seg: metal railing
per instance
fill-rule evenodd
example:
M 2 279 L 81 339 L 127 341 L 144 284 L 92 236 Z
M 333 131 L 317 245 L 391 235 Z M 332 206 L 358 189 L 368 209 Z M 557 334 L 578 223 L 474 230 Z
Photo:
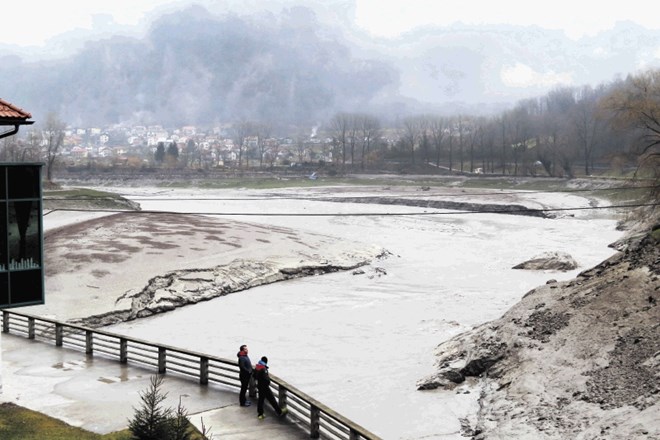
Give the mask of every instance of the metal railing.
M 127 364 L 133 364 L 155 370 L 160 374 L 171 373 L 189 378 L 194 378 L 202 385 L 213 383 L 236 390 L 241 389 L 237 362 L 214 356 L 100 330 L 66 323 L 18 312 L 2 310 L 2 332 L 48 342 L 54 342 L 55 346 L 68 348 L 84 352 L 89 355 L 97 355 Z M 349 420 L 277 376 L 271 375 L 271 387 L 279 399 L 280 406 L 289 408 L 288 416 L 298 422 L 300 426 L 307 429 L 311 438 L 335 440 L 381 440 L 378 436 Z

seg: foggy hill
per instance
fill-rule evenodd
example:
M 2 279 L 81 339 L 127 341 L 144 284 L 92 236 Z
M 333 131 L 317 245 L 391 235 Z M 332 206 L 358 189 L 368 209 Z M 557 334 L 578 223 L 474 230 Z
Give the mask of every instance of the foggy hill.
M 323 10 L 318 5 L 285 7 L 275 12 L 212 13 L 197 5 L 156 18 L 147 33 L 131 32 L 118 26 L 116 36 L 110 37 L 112 25 L 104 21 L 98 30 L 103 39 L 89 40 L 86 44 L 61 37 L 52 42 L 55 55 L 67 40 L 71 53 L 65 58 L 35 61 L 27 49 L 20 51 L 0 45 L 0 96 L 32 112 L 37 121 L 45 119 L 45 113 L 54 109 L 69 124 L 86 126 L 122 123 L 172 125 L 230 123 L 244 118 L 271 122 L 276 127 L 325 123 L 336 111 L 369 112 L 392 121 L 413 113 L 487 113 L 504 109 L 521 99 L 543 95 L 557 85 L 596 86 L 647 67 L 660 66 L 660 32 L 622 21 L 609 31 L 574 40 L 555 30 L 509 25 L 426 27 L 416 29 L 397 38 L 375 38 L 355 26 L 351 16 L 351 2 L 339 2 Z
M 352 57 L 350 50 L 330 33 L 325 33 L 312 12 L 303 8 L 293 8 L 280 15 L 240 17 L 236 15 L 213 16 L 201 7 L 191 7 L 179 12 L 163 16 L 154 22 L 145 39 L 118 37 L 89 43 L 71 58 L 27 64 L 14 57 L 4 57 L 0 66 L 0 82 L 5 86 L 3 94 L 11 93 L 11 100 L 30 110 L 58 111 L 62 119 L 74 125 L 97 125 L 123 122 L 141 124 L 157 123 L 165 125 L 205 124 L 234 121 L 243 118 L 266 120 L 281 124 L 300 122 L 313 123 L 327 118 L 337 109 L 357 109 L 387 87 L 397 85 L 398 77 L 393 67 L 385 62 Z

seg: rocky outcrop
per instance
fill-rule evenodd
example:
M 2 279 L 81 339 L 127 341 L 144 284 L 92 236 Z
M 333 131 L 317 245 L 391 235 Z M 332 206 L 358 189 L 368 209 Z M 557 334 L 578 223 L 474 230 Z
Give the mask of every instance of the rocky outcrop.
M 660 412 L 660 280 L 660 232 L 657 228 L 627 243 L 625 250 L 568 282 L 552 282 L 531 291 L 501 318 L 457 336 L 437 347 L 437 372 L 417 383 L 420 390 L 453 389 L 457 384 L 469 379 L 481 389 L 479 412 L 468 422 L 462 419 L 463 431 L 478 439 L 522 438 L 527 439 L 660 439 L 660 427 L 657 417 Z
M 538 270 L 567 271 L 573 270 L 577 268 L 578 264 L 569 254 L 562 252 L 547 252 L 530 259 L 513 267 L 513 269 Z

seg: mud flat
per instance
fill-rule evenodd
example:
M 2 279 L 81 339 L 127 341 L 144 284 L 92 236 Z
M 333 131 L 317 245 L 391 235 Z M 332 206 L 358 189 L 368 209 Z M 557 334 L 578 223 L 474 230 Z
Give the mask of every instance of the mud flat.
M 272 227 L 199 215 L 164 213 L 148 213 L 138 211 L 109 215 L 61 226 L 45 232 L 44 243 L 47 299 L 44 305 L 28 307 L 25 311 L 54 319 L 94 326 L 100 326 L 147 316 L 264 284 L 300 277 L 357 268 L 387 254 L 386 249 L 322 235 L 306 233 L 282 227 Z M 58 223 L 56 211 L 48 221 Z

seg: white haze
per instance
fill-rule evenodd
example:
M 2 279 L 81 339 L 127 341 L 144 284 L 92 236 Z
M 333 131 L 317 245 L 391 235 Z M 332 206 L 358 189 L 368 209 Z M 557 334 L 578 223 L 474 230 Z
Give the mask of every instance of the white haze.
M 329 0 L 325 1 L 263 0 L 184 0 L 166 1 L 150 0 L 82 1 L 57 2 L 38 0 L 34 2 L 13 2 L 3 7 L 3 16 L 11 17 L 3 23 L 3 37 L 0 41 L 0 54 L 14 54 L 28 60 L 68 56 L 81 49 L 86 41 L 104 39 L 119 34 L 141 39 L 155 18 L 193 4 L 201 5 L 214 14 L 267 15 L 300 5 L 314 11 L 319 21 L 341 41 L 350 46 L 354 56 L 389 61 L 401 73 L 397 91 L 403 99 L 412 99 L 435 104 L 464 103 L 509 104 L 517 100 L 541 95 L 555 87 L 595 85 L 660 65 L 660 24 L 648 10 L 648 2 L 637 0 L 625 3 L 610 1 L 569 2 L 565 0 L 548 3 L 507 1 L 491 2 L 473 0 L 450 4 L 431 0 L 388 1 L 368 0 Z

